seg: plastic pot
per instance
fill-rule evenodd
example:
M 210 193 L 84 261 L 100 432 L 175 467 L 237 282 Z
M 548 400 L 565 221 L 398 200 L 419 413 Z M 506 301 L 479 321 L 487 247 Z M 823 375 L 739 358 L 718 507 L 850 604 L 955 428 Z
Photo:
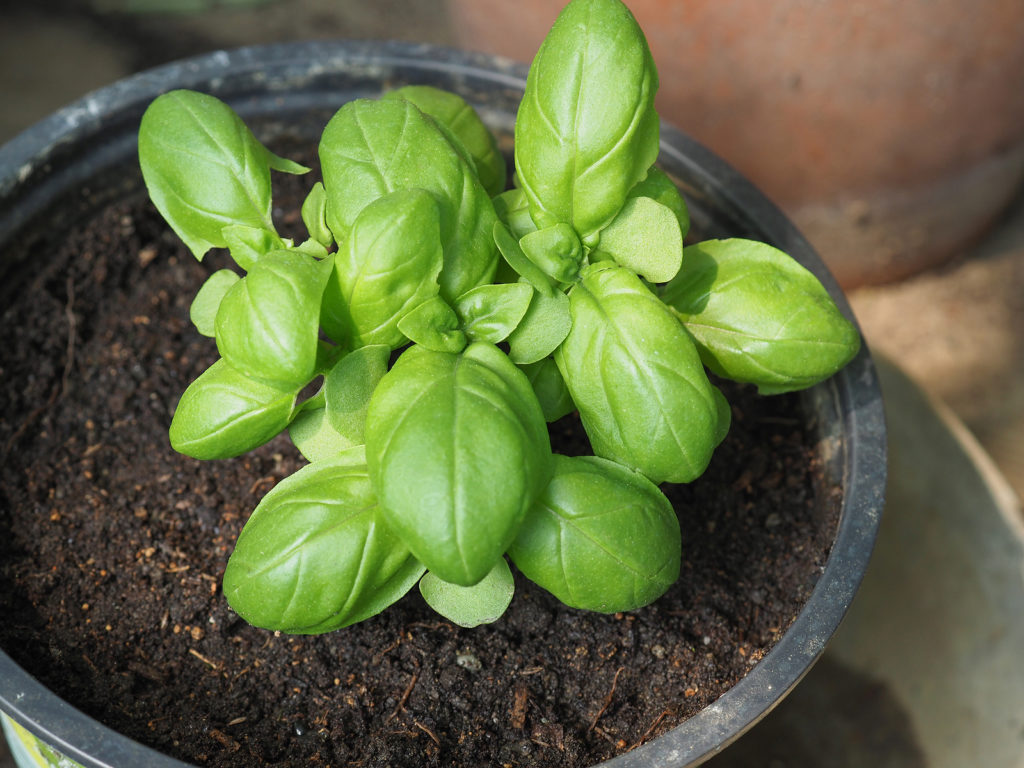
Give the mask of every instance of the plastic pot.
M 0 249 L 43 214 L 52 227 L 82 214 L 80 189 L 86 186 L 110 201 L 140 187 L 135 137 L 142 111 L 157 94 L 173 88 L 190 88 L 212 93 L 230 103 L 265 141 L 286 135 L 314 142 L 331 115 L 345 101 L 408 83 L 430 84 L 462 93 L 497 131 L 509 134 L 525 81 L 525 68 L 502 60 L 432 47 L 392 43 L 339 42 L 277 45 L 219 52 L 139 74 L 95 93 L 51 116 L 0 149 Z M 767 713 L 798 682 L 822 652 L 852 600 L 869 558 L 880 516 L 885 478 L 885 431 L 880 392 L 871 360 L 866 350 L 837 377 L 804 393 L 806 409 L 814 414 L 822 445 L 829 445 L 825 471 L 843 490 L 841 517 L 831 555 L 808 603 L 774 648 L 742 681 L 714 703 L 669 733 L 607 763 L 615 768 L 696 766 L 731 742 Z M 762 239 L 787 251 L 821 278 L 845 313 L 850 309 L 820 259 L 781 213 L 732 169 L 680 132 L 663 127 L 661 163 L 678 181 L 689 201 L 695 229 L 706 237 L 733 235 Z M 184 764 L 115 733 L 71 707 L 0 652 L 0 710 L 55 751 L 87 768 L 106 766 L 181 768 Z M 18 266 L 5 262 L 1 268 L 10 287 Z

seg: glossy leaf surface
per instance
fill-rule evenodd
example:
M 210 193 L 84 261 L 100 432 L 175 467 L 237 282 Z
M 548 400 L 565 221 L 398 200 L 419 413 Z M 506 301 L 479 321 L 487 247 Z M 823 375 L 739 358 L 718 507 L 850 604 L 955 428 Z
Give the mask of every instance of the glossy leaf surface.
M 719 407 L 693 342 L 676 317 L 630 271 L 606 261 L 584 269 L 583 278 L 569 293 L 572 329 L 554 357 L 579 412 L 595 453 L 641 472 L 655 482 L 690 482 L 704 471 L 720 436 Z
M 571 224 L 584 244 L 591 245 L 598 232 L 614 218 L 634 184 L 642 179 L 658 155 L 659 121 L 652 104 L 658 83 L 656 69 L 642 32 L 626 6 L 618 0 L 576 0 L 565 7 L 541 46 L 530 69 L 515 128 L 515 161 L 518 181 L 530 201 L 531 215 L 540 228 L 561 222 Z
M 504 340 L 514 331 L 528 310 L 534 291 L 530 285 L 523 283 L 478 286 L 457 299 L 453 308 L 458 316 L 461 327 L 469 340 L 489 342 L 495 344 Z
M 571 607 L 608 613 L 632 610 L 654 602 L 679 578 L 681 530 L 674 510 L 665 495 L 645 477 L 618 464 L 594 457 L 568 457 L 556 455 L 554 476 L 539 500 L 533 505 L 509 553 L 515 564 L 525 575 Z
M 215 336 L 215 325 L 216 315 L 223 297 L 232 286 L 240 279 L 238 274 L 229 269 L 222 269 L 213 273 L 203 284 L 190 306 L 190 319 L 200 334 L 211 338 Z
M 335 460 L 308 465 L 276 486 L 261 501 L 242 530 L 224 573 L 224 593 L 233 609 L 249 623 L 264 628 L 302 634 L 317 634 L 344 627 L 375 615 L 405 594 L 425 571 L 381 518 L 360 447 L 344 453 Z
M 491 571 L 514 537 L 527 508 L 547 483 L 551 465 L 550 445 L 543 416 L 526 376 L 495 346 L 477 342 L 460 354 L 434 352 L 417 346 L 407 350 L 379 384 L 371 401 L 367 421 L 367 461 L 388 521 L 422 563 L 444 581 L 465 586 L 477 583 Z
M 756 384 L 763 394 L 772 394 L 805 388 L 825 379 L 844 367 L 858 352 L 861 339 L 855 327 L 842 315 L 817 278 L 786 254 L 766 244 L 746 239 L 710 240 L 685 248 L 683 268 L 677 278 L 665 287 L 661 297 L 676 312 L 698 344 L 704 363 L 715 373 L 734 380 Z

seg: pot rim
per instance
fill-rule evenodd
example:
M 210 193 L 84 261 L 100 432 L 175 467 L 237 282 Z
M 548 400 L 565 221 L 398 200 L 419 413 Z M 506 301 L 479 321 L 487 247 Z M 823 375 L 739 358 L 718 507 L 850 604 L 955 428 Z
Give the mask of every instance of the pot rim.
M 503 58 L 423 44 L 385 41 L 319 41 L 254 46 L 200 55 L 136 74 L 89 94 L 29 128 L 0 149 L 0 244 L 56 198 L 60 191 L 134 151 L 138 122 L 151 100 L 170 88 L 197 88 L 234 102 L 240 114 L 270 100 L 297 110 L 332 91 L 331 77 L 357 69 L 369 78 L 393 70 L 437 73 L 454 82 L 472 82 L 520 95 L 526 81 L 526 66 Z M 610 768 L 670 767 L 695 766 L 717 753 L 765 716 L 810 669 L 839 625 L 858 588 L 874 544 L 883 505 L 886 470 L 886 438 L 881 392 L 867 347 L 838 375 L 814 389 L 834 405 L 845 443 L 837 473 L 844 486 L 840 521 L 827 563 L 803 609 L 769 653 L 720 698 L 667 733 L 601 765 Z M 0 650 L 0 710 L 85 768 L 145 765 L 155 768 L 185 768 L 189 765 L 129 739 L 83 714 L 46 688 Z M 824 264 L 790 221 L 748 181 L 714 154 L 675 128 L 662 123 L 660 160 L 684 172 L 691 184 L 716 205 L 793 256 L 820 279 L 847 318 L 854 319 L 849 304 Z M 75 167 L 69 161 L 83 144 L 97 159 L 87 170 Z

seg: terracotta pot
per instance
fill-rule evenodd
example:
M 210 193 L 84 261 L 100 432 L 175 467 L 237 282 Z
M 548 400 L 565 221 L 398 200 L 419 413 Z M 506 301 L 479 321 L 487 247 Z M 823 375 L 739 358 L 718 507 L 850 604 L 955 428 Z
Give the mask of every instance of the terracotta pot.
M 1024 174 L 1024 4 L 1016 0 L 856 0 L 686 0 L 627 0 L 650 42 L 661 76 L 659 107 L 663 117 L 712 149 L 758 185 L 796 221 L 845 287 L 896 280 L 956 255 L 991 223 L 1018 189 Z M 483 0 L 448 0 L 461 46 L 529 61 L 562 6 L 564 0 L 522 0 L 513 4 Z

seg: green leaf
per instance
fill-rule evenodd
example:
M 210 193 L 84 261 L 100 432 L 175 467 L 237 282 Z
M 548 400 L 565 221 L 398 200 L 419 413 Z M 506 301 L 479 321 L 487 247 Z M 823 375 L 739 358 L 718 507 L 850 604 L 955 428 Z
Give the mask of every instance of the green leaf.
M 461 352 L 467 344 L 466 334 L 459 328 L 459 320 L 454 310 L 440 296 L 435 296 L 405 315 L 399 322 L 399 328 L 405 336 L 415 343 L 433 351 L 455 353 Z
M 527 281 L 539 292 L 549 296 L 557 292 L 550 279 L 543 270 L 531 261 L 523 251 L 518 240 L 511 233 L 503 223 L 496 221 L 493 228 L 493 237 L 505 261 L 515 273 Z
M 667 174 L 656 167 L 651 167 L 648 171 L 646 177 L 635 185 L 629 192 L 628 198 L 643 197 L 649 198 L 658 202 L 672 210 L 679 223 L 681 235 L 685 239 L 690 227 L 690 221 L 688 209 L 676 185 Z
M 555 474 L 541 497 L 533 506 L 508 554 L 522 573 L 571 607 L 605 613 L 633 610 L 655 601 L 677 580 L 680 569 L 680 527 L 670 502 L 655 485 L 641 475 L 615 463 L 594 457 L 568 457 L 555 455 Z
M 556 421 L 577 409 L 554 360 L 549 356 L 540 361 L 520 366 L 530 381 L 541 407 L 546 421 L 550 423 Z
M 315 375 L 317 363 L 320 303 L 330 264 L 293 251 L 274 251 L 261 258 L 248 274 L 229 289 L 221 302 L 216 318 L 216 338 L 218 350 L 233 366 L 250 376 L 281 384 L 303 386 Z
M 401 189 L 374 200 L 359 212 L 346 240 L 335 255 L 335 264 L 324 299 L 321 321 L 330 337 L 349 339 L 354 347 L 377 344 L 398 348 L 407 342 L 397 325 L 404 315 L 439 292 L 438 279 L 443 263 L 438 206 L 431 194 L 420 189 Z
M 577 280 L 583 257 L 582 246 L 573 229 L 567 224 L 560 223 L 528 233 L 521 238 L 519 244 L 527 258 L 549 276 L 561 283 L 570 283 Z
M 222 229 L 222 236 L 228 247 L 232 258 L 242 270 L 249 271 L 268 252 L 285 248 L 285 243 L 275 232 L 271 232 L 261 228 L 238 224 L 226 226 Z
M 585 245 L 592 246 L 598 232 L 610 223 L 622 206 L 630 189 L 645 176 L 658 154 L 659 120 L 652 104 L 658 83 L 655 66 L 642 32 L 626 6 L 618 0 L 576 0 L 566 6 L 554 24 L 533 61 L 515 125 L 515 160 L 518 182 L 529 199 L 532 217 L 540 228 L 560 222 L 571 224 Z
M 676 214 L 669 208 L 653 199 L 641 196 L 630 198 L 613 221 L 600 234 L 599 250 L 610 255 L 617 263 L 632 270 L 652 283 L 668 282 L 679 272 L 683 257 L 683 237 Z
M 498 219 L 509 229 L 517 241 L 530 232 L 538 230 L 530 215 L 528 199 L 521 188 L 513 188 L 494 197 L 493 202 Z
M 259 142 L 230 107 L 214 97 L 192 91 L 176 90 L 161 95 L 150 104 L 142 118 L 139 134 L 139 158 L 144 179 L 154 205 L 200 261 L 211 247 L 228 247 L 223 228 L 236 225 L 259 229 L 276 236 L 271 216 L 270 168 L 292 172 L 305 172 L 304 168 L 274 155 Z
M 227 292 L 240 278 L 236 273 L 228 269 L 223 269 L 215 272 L 206 280 L 198 292 L 190 307 L 190 318 L 199 333 L 210 338 L 215 337 L 215 320 L 217 311 L 224 296 Z
M 442 297 L 449 301 L 492 278 L 497 264 L 497 254 L 492 235 L 493 224 L 496 220 L 493 205 L 475 173 L 434 121 L 409 102 L 402 99 L 375 101 L 360 99 L 345 104 L 327 124 L 320 143 L 320 156 L 327 199 L 327 224 L 339 242 L 347 239 L 357 217 L 365 206 L 388 193 L 403 189 L 422 188 L 433 195 L 439 208 L 441 240 L 444 252 L 444 265 L 439 279 Z
M 362 441 L 353 442 L 336 431 L 327 417 L 326 407 L 317 407 L 303 408 L 293 420 L 288 428 L 289 437 L 304 458 L 311 462 L 317 462 L 334 459 L 343 451 L 362 444 Z
M 383 520 L 367 472 L 362 447 L 345 452 L 333 460 L 308 465 L 273 488 L 258 505 L 241 532 L 224 574 L 224 594 L 232 608 L 244 619 L 255 626 L 297 634 L 320 634 L 359 622 L 382 611 L 405 594 L 425 571 Z
M 413 103 L 422 111 L 448 127 L 466 149 L 472 158 L 477 175 L 489 196 L 498 195 L 506 186 L 506 165 L 495 137 L 472 107 L 461 97 L 456 94 L 426 85 L 409 85 L 384 94 L 383 98 L 401 98 Z
M 534 291 L 530 305 L 522 320 L 508 338 L 510 359 L 517 364 L 534 363 L 552 354 L 569 334 L 572 324 L 569 299 L 563 292 L 555 290 L 549 294 Z
M 340 359 L 326 374 L 324 386 L 326 411 L 330 424 L 337 433 L 354 445 L 362 445 L 365 441 L 364 431 L 367 410 L 372 393 L 387 370 L 391 349 L 386 345 L 370 345 L 355 350 Z
M 464 332 L 470 341 L 483 341 L 497 344 L 507 338 L 519 324 L 529 307 L 534 291 L 530 285 L 523 283 L 478 286 L 460 297 L 455 302 L 454 309 Z
M 478 583 L 468 587 L 446 582 L 428 571 L 420 581 L 419 588 L 424 600 L 438 613 L 459 626 L 470 628 L 494 622 L 502 616 L 511 602 L 514 592 L 514 580 L 506 560 L 501 558 L 490 572 Z
M 311 239 L 320 244 L 325 248 L 329 248 L 334 242 L 333 234 L 328 227 L 326 218 L 327 196 L 322 182 L 317 182 L 309 192 L 301 207 L 301 215 L 303 222 L 306 227 Z
M 295 403 L 301 387 L 282 387 L 247 377 L 222 359 L 216 362 L 188 386 L 177 405 L 169 431 L 171 445 L 176 451 L 197 459 L 218 459 L 238 456 L 267 442 L 287 427 L 295 412 Z
M 642 283 L 633 272 L 606 261 L 584 268 L 582 281 L 574 286 L 569 296 L 573 328 L 555 354 L 555 360 L 576 405 L 595 453 L 637 470 L 655 482 L 688 482 L 699 476 L 707 466 L 720 433 L 718 403 L 692 340 L 675 316 Z
M 708 241 L 685 248 L 682 272 L 662 290 L 662 299 L 676 312 L 697 343 L 705 365 L 719 376 L 756 385 L 764 395 L 806 388 L 835 374 L 857 354 L 861 340 L 856 328 L 841 313 L 816 277 L 786 254 L 766 244 L 742 239 Z
M 440 353 L 416 346 L 406 351 L 379 384 L 371 400 L 367 421 L 367 461 L 387 520 L 423 564 L 444 581 L 470 587 L 489 573 L 512 541 L 526 510 L 548 482 L 552 462 L 546 423 L 528 380 L 496 346 L 476 342 L 460 354 Z

